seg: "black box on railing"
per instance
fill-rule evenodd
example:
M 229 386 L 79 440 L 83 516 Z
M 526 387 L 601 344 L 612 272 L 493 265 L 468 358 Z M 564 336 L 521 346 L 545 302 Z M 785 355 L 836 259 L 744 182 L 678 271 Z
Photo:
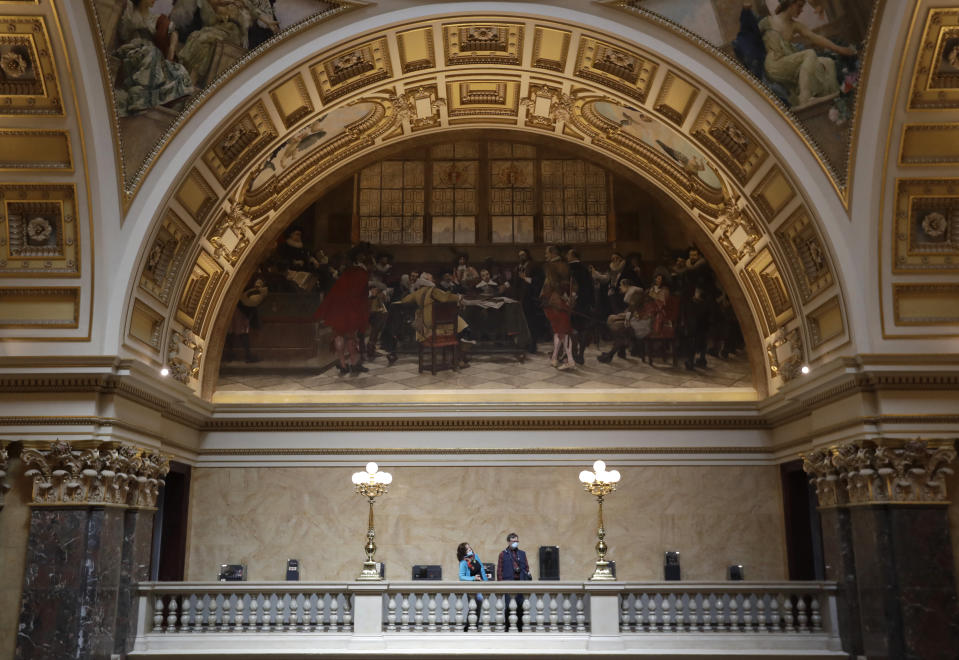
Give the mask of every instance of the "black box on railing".
M 539 549 L 539 580 L 560 580 L 559 546 L 541 546 Z
M 286 571 L 286 581 L 299 581 L 299 563 L 297 559 L 288 559 Z
M 412 580 L 432 580 L 437 581 L 442 579 L 442 570 L 440 565 L 414 565 L 412 571 Z
M 666 551 L 664 561 L 664 579 L 667 581 L 677 581 L 681 580 L 680 558 L 680 553 L 676 551 Z
M 218 581 L 246 581 L 246 569 L 245 565 L 233 564 L 221 564 L 218 576 Z

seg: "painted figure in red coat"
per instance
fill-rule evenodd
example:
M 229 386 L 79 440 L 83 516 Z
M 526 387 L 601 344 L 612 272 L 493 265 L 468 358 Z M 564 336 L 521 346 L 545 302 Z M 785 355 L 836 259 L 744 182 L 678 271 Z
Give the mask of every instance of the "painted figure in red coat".
M 361 364 L 360 335 L 365 333 L 369 325 L 370 306 L 368 299 L 370 253 L 357 246 L 351 251 L 352 265 L 341 273 L 317 309 L 314 318 L 321 321 L 334 331 L 334 348 L 338 358 L 338 368 L 341 375 L 348 373 L 354 376 L 369 370 Z

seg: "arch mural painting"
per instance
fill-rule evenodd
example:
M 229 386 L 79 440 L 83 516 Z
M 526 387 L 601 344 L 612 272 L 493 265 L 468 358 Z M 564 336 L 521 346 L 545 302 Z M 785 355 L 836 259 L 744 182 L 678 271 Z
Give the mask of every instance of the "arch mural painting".
M 847 169 L 847 152 L 872 18 L 879 1 L 873 0 L 630 0 L 625 6 L 663 17 L 694 34 L 733 59 L 786 106 L 819 146 L 832 168 L 843 178 Z
M 463 389 L 732 387 L 754 388 L 742 334 L 730 301 L 705 258 L 658 199 L 607 169 L 551 142 L 487 139 L 429 143 L 358 168 L 293 221 L 258 265 L 235 307 L 220 365 L 218 392 L 264 389 Z M 443 329 L 459 347 L 455 370 L 433 371 L 419 362 L 420 344 L 435 336 L 432 322 L 444 302 L 457 305 L 456 322 Z M 658 128 L 643 135 L 650 145 L 688 171 L 703 154 L 677 134 Z M 262 187 L 293 142 L 281 144 L 254 172 L 246 185 Z M 720 184 L 710 169 L 694 170 L 707 186 Z M 352 108 L 339 120 L 359 120 L 363 110 Z M 612 122 L 624 108 L 602 104 Z M 297 137 L 300 146 L 319 132 Z M 441 366 L 453 366 L 452 355 Z
M 112 83 L 112 94 L 122 147 L 125 184 L 129 185 L 152 150 L 192 100 L 249 55 L 264 49 L 267 44 L 300 28 L 332 16 L 349 7 L 350 3 L 337 0 L 87 0 L 87 5 L 98 29 L 107 74 Z

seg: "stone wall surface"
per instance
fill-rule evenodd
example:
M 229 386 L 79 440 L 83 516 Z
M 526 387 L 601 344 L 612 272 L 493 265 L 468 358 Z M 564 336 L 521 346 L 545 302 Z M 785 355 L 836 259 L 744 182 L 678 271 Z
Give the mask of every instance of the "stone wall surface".
M 580 580 L 590 576 L 595 558 L 597 503 L 578 483 L 579 467 L 382 467 L 394 475 L 393 486 L 375 503 L 377 559 L 386 562 L 388 579 L 409 580 L 413 564 L 441 564 L 445 581 L 457 579 L 456 545 L 468 540 L 484 562 L 495 562 L 509 531 L 516 531 L 528 554 L 534 578 L 538 577 L 538 546 L 560 546 L 561 580 Z M 778 468 L 748 466 L 622 467 L 622 482 L 604 506 L 610 555 L 622 580 L 662 580 L 663 551 L 679 550 L 685 580 L 724 580 L 729 563 L 744 564 L 747 580 L 786 579 L 783 520 Z M 215 580 L 219 563 L 246 563 L 250 580 L 283 580 L 287 558 L 300 559 L 301 580 L 354 580 L 362 566 L 367 514 L 366 500 L 353 493 L 349 475 L 362 467 L 350 468 L 200 468 L 193 471 L 187 580 Z
M 29 479 L 22 476 L 24 469 L 19 458 L 12 458 L 9 462 L 6 482 L 12 487 L 5 495 L 3 508 L 0 512 L 0 658 L 13 658 L 15 648 L 27 546 L 29 533 L 30 511 L 28 504 L 31 490 Z
M 953 551 L 953 558 L 955 566 L 955 573 L 957 581 L 957 591 L 959 591 L 959 465 L 953 465 L 954 473 L 947 478 L 947 491 L 950 501 L 948 513 L 949 521 L 949 531 L 951 539 Z

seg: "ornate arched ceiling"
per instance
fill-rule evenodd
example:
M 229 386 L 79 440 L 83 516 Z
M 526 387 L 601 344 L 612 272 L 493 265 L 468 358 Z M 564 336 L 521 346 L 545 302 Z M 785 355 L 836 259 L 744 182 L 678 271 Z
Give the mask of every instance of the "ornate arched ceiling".
M 143 247 L 136 284 L 129 297 L 126 337 L 131 346 L 172 367 L 175 377 L 196 390 L 209 392 L 208 351 L 216 318 L 233 303 L 223 295 L 254 245 L 272 224 L 290 221 L 285 211 L 324 178 L 377 149 L 422 135 L 484 128 L 526 131 L 564 141 L 618 162 L 654 184 L 684 210 L 725 261 L 730 277 L 741 285 L 765 366 L 760 391 L 776 389 L 796 374 L 800 365 L 847 341 L 848 329 L 836 271 L 816 218 L 786 165 L 777 161 L 775 148 L 703 81 L 653 53 L 608 35 L 561 22 L 514 16 L 477 14 L 401 23 L 342 42 L 286 70 L 231 114 L 186 167 L 155 221 L 151 239 Z M 685 167 L 643 138 L 645 124 L 680 140 L 687 155 Z M 306 150 L 297 148 L 303 136 L 321 129 L 328 134 Z M 282 168 L 272 161 L 282 155 Z

